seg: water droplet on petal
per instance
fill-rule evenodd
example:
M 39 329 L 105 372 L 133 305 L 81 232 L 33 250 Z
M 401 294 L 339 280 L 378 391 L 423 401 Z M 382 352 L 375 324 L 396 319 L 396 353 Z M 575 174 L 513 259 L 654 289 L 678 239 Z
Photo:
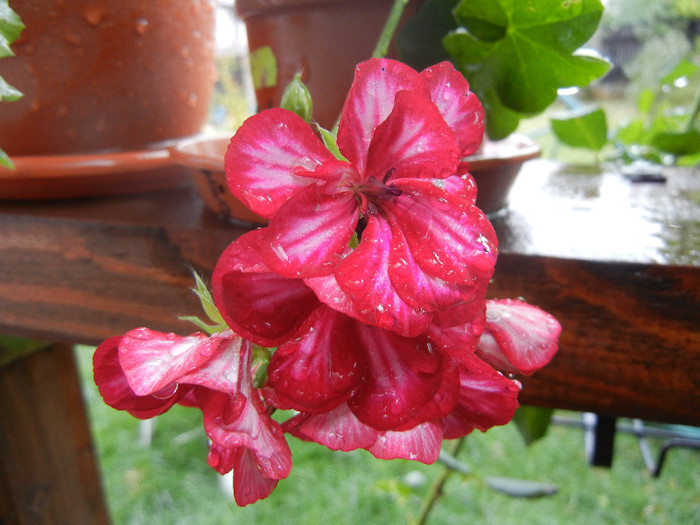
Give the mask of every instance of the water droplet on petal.
M 173 396 L 177 391 L 179 386 L 177 382 L 173 382 L 158 390 L 152 393 L 151 395 L 156 398 L 165 400 Z

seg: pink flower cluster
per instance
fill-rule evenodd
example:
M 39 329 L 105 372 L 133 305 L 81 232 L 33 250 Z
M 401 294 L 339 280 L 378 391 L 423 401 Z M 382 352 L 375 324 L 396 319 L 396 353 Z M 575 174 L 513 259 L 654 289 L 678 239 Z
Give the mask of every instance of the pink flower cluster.
M 268 226 L 246 233 L 231 244 L 218 260 L 212 279 L 214 303 L 230 329 L 209 336 L 198 333 L 184 337 L 139 329 L 104 342 L 95 352 L 95 379 L 107 404 L 143 418 L 163 413 L 176 403 L 201 409 L 210 442 L 209 464 L 221 473 L 234 470 L 234 499 L 242 506 L 267 496 L 291 468 L 291 456 L 284 434 L 345 451 L 363 448 L 381 459 L 402 458 L 436 462 L 442 441 L 509 422 L 518 404 L 519 383 L 502 374 L 530 373 L 549 362 L 556 351 L 560 327 L 552 316 L 521 301 L 484 299 L 498 253 L 496 235 L 485 215 L 475 206 L 476 188 L 463 158 L 477 150 L 483 134 L 483 110 L 462 76 L 445 62 L 419 73 L 396 61 L 375 59 L 359 64 L 339 122 L 335 155 L 300 117 L 283 109 L 270 109 L 248 119 L 232 138 L 225 159 L 227 180 L 232 192 L 256 213 L 270 219 Z M 254 345 L 275 349 L 268 363 L 253 359 Z M 276 408 L 294 411 L 281 423 L 269 416 Z M 258 385 L 252 378 L 262 372 L 265 380 Z

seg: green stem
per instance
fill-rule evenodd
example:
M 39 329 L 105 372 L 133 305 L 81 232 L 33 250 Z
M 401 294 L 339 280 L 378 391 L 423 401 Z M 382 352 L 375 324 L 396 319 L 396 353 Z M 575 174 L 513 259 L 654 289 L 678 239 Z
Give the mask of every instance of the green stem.
M 687 132 L 691 131 L 694 127 L 696 121 L 700 112 L 700 88 L 698 88 L 692 108 L 693 108 L 690 115 L 689 119 L 686 125 L 685 131 Z
M 409 1 L 410 0 L 394 0 L 394 2 L 379 39 L 372 55 L 373 58 L 382 58 L 387 55 L 389 47 L 394 36 L 399 22 L 405 8 Z
M 443 493 L 445 484 L 449 478 L 456 470 L 446 465 L 443 470 L 431 487 L 428 496 L 424 502 L 418 517 L 413 523 L 413 525 L 425 525 L 431 511 Z M 449 456 L 456 457 L 465 441 L 465 436 L 452 443 L 449 452 Z

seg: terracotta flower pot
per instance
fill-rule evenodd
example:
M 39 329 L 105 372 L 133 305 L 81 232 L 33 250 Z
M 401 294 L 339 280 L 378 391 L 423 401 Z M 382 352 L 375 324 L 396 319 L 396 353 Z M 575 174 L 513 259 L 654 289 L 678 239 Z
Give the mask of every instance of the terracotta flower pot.
M 278 106 L 284 89 L 297 72 L 302 72 L 302 79 L 311 92 L 314 104 L 313 118 L 326 128 L 332 127 L 338 117 L 352 80 L 356 64 L 371 56 L 391 8 L 392 0 L 236 0 L 236 11 L 246 25 L 252 65 L 258 65 L 254 80 L 259 111 Z M 264 59 L 272 56 L 276 62 L 276 76 L 270 71 L 260 71 L 259 67 Z M 417 9 L 418 2 L 410 2 L 403 17 L 411 16 Z
M 10 156 L 59 155 L 107 150 L 140 150 L 160 142 L 197 133 L 206 119 L 215 79 L 214 8 L 210 0 L 10 0 L 11 7 L 21 16 L 26 28 L 12 48 L 17 56 L 0 60 L 0 75 L 25 94 L 18 102 L 0 102 L 0 145 Z

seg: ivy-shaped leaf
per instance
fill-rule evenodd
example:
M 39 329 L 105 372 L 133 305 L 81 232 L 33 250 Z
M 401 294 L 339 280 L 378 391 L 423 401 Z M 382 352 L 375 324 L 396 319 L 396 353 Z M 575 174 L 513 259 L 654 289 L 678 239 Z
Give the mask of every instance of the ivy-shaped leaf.
M 552 118 L 550 122 L 554 133 L 557 139 L 568 146 L 591 149 L 599 152 L 607 142 L 607 137 L 608 133 L 605 113 L 601 108 L 595 107 L 593 108 L 588 108 L 563 118 Z
M 455 7 L 454 16 L 460 27 L 446 36 L 443 44 L 469 82 L 472 90 L 482 99 L 492 99 L 491 104 L 486 108 L 487 121 L 503 114 L 501 107 L 526 115 L 536 114 L 547 108 L 556 98 L 558 88 L 586 85 L 602 75 L 609 69 L 609 64 L 600 58 L 577 51 L 592 35 L 598 26 L 603 10 L 600 0 L 495 0 L 487 2 L 480 0 L 463 0 Z M 492 107 L 497 110 L 496 116 L 491 112 Z

